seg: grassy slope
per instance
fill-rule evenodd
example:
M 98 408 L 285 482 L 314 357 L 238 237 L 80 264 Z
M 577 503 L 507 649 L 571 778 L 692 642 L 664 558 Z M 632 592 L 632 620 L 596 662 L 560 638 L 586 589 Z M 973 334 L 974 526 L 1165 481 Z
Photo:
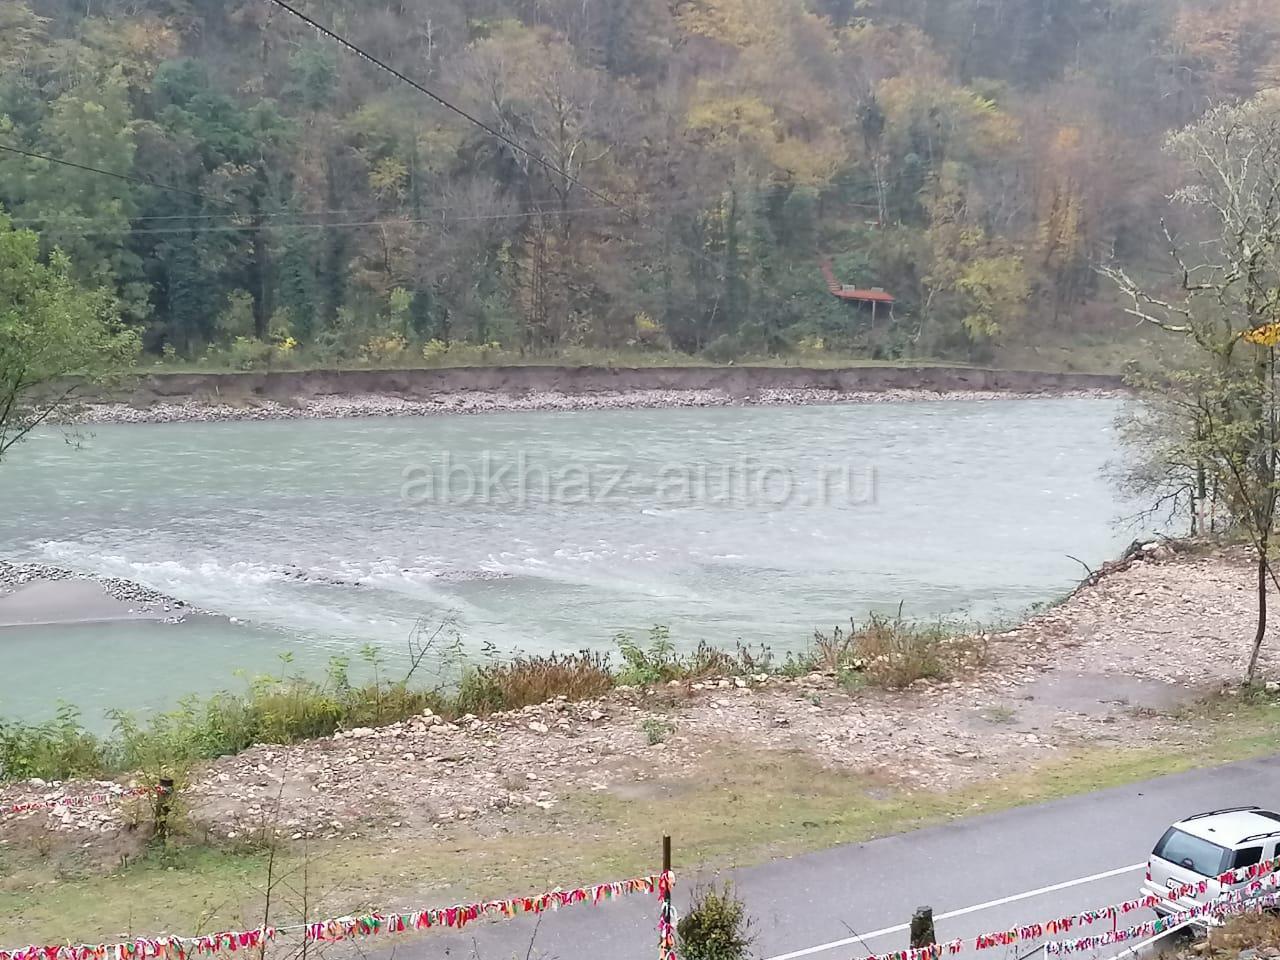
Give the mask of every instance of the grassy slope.
M 799 756 L 727 751 L 695 781 L 660 781 L 637 786 L 628 796 L 596 794 L 577 796 L 537 820 L 514 820 L 497 836 L 481 836 L 467 830 L 387 841 L 349 839 L 331 846 L 277 853 L 273 876 L 288 878 L 275 889 L 276 923 L 298 919 L 304 869 L 310 902 L 329 914 L 383 906 L 429 905 L 653 872 L 659 835 L 668 831 L 675 839 L 678 864 L 745 865 L 975 814 L 1084 793 L 1193 768 L 1264 755 L 1277 750 L 1280 706 L 1238 706 L 1186 720 L 1180 742 L 1157 749 L 1123 750 L 1093 746 L 1042 766 L 946 794 L 869 784 L 865 775 L 828 771 Z M 63 865 L 56 883 L 49 863 L 8 853 L 7 879 L 0 880 L 0 928 L 23 942 L 122 937 L 131 933 L 199 932 L 260 923 L 268 857 L 263 853 L 190 847 L 136 861 L 109 875 L 80 875 Z
M 1058 337 L 1048 333 L 1033 343 L 1012 344 L 1000 349 L 991 362 L 977 364 L 948 359 L 916 358 L 901 360 L 873 360 L 865 356 L 832 352 L 802 352 L 770 357 L 746 357 L 735 360 L 734 366 L 800 367 L 823 369 L 870 367 L 987 367 L 1014 371 L 1119 374 L 1131 360 L 1146 361 L 1171 345 L 1170 337 L 1153 338 L 1146 330 L 1125 326 L 1116 331 L 1082 332 L 1061 331 Z M 357 361 L 342 364 L 342 369 L 484 367 L 540 365 L 613 367 L 709 367 L 726 366 L 695 355 L 647 350 L 568 347 L 551 355 L 531 356 L 512 351 L 490 351 L 482 354 L 473 348 L 443 355 L 428 363 L 412 349 L 384 365 Z M 216 360 L 208 362 L 175 361 L 143 363 L 138 370 L 143 373 L 222 373 L 239 372 Z M 331 359 L 320 360 L 301 352 L 283 370 L 322 370 L 336 367 Z

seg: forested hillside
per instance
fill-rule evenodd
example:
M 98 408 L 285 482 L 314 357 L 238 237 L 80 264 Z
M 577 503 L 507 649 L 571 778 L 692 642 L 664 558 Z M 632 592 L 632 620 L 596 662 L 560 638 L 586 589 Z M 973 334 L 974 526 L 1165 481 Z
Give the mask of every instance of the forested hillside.
M 1092 266 L 1113 253 L 1131 262 L 1162 253 L 1157 227 L 1169 178 L 1160 141 L 1213 103 L 1280 82 L 1280 0 L 298 0 L 303 11 L 527 148 L 523 154 L 337 46 L 268 0 L 3 0 L 0 4 L 0 145 L 129 176 L 132 182 L 0 149 L 0 205 L 48 249 L 64 249 L 83 284 L 109 286 L 153 355 L 224 364 L 480 361 L 496 350 L 545 356 L 570 347 L 674 349 L 715 359 L 830 350 L 876 357 L 928 356 L 989 360 L 1011 344 L 1070 340 L 1130 328 Z M 819 266 L 828 257 L 841 283 L 884 288 L 898 298 L 891 315 L 832 297 Z

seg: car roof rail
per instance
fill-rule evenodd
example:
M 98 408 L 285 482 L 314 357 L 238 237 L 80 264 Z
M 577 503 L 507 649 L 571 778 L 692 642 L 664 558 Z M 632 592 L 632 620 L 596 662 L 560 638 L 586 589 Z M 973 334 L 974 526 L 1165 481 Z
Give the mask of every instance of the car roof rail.
M 1237 842 L 1242 843 L 1263 840 L 1280 836 L 1280 830 L 1277 830 L 1266 833 L 1262 833 L 1248 836 Z
M 1254 811 L 1262 809 L 1255 805 L 1247 805 L 1220 809 L 1198 813 L 1188 817 L 1184 818 L 1184 822 L 1223 814 L 1238 812 Z

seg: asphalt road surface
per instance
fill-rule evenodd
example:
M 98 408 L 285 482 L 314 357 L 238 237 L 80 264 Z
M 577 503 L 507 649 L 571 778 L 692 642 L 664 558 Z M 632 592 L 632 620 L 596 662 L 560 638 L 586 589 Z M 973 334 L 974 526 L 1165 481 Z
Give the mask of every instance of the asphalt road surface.
M 1104 906 L 1137 896 L 1149 850 L 1169 823 L 1195 812 L 1233 805 L 1280 806 L 1280 756 L 1187 773 L 1036 806 L 961 820 L 946 825 L 728 872 L 756 921 L 754 955 L 762 960 L 845 960 L 907 947 L 907 922 L 915 908 L 926 904 L 934 908 L 939 941 L 969 936 Z M 395 960 L 653 960 L 656 956 L 656 900 L 640 895 L 599 906 L 579 905 L 536 918 L 477 924 L 460 933 L 423 934 L 396 944 Z M 678 909 L 698 877 L 697 872 L 680 863 L 677 836 Z M 1012 960 L 1031 951 L 1023 945 L 976 954 L 995 960 Z M 1126 927 L 1152 917 L 1144 911 L 1127 919 Z M 375 955 L 385 959 L 393 954 L 389 943 Z M 615 878 L 570 878 L 584 883 Z M 1087 932 L 1106 929 L 1096 923 Z

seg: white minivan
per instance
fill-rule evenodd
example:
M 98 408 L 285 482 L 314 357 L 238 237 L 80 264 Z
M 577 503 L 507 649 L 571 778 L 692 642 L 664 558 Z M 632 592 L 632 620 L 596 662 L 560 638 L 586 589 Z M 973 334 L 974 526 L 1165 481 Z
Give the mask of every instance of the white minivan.
M 1224 891 L 1216 878 L 1227 871 L 1250 866 L 1276 857 L 1280 848 L 1280 815 L 1253 805 L 1212 811 L 1190 817 L 1169 827 L 1155 847 L 1149 859 L 1142 893 L 1163 896 L 1169 890 L 1208 879 L 1208 890 L 1202 895 L 1192 895 L 1176 901 L 1165 901 L 1154 909 L 1157 913 L 1168 914 L 1215 899 Z

